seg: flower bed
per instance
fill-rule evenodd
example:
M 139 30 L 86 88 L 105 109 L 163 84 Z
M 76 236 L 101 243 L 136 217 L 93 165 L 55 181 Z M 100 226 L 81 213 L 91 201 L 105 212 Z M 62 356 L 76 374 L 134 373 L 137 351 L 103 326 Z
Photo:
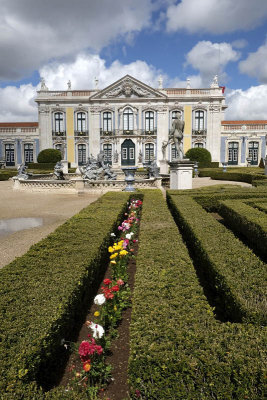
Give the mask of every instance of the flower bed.
M 242 399 L 259 400 L 264 398 L 264 328 L 251 325 L 221 323 L 215 319 L 212 308 L 208 303 L 199 282 L 187 250 L 160 191 L 145 191 L 139 237 L 139 243 L 131 325 L 131 352 L 129 364 L 129 378 L 132 390 L 132 398 L 163 400 L 172 399 L 219 400 Z
M 46 384 L 55 367 L 64 357 L 64 350 L 60 344 L 62 337 L 70 341 L 75 332 L 75 328 L 84 314 L 85 306 L 93 295 L 104 272 L 107 246 L 110 242 L 110 234 L 122 219 L 129 195 L 125 193 L 109 193 L 73 217 L 45 239 L 35 245 L 24 255 L 0 270 L 0 282 L 1 344 L 0 359 L 1 365 L 0 392 L 6 395 L 2 398 L 19 399 L 32 399 L 44 396 L 37 386 Z
M 247 321 L 260 324 L 266 324 L 266 291 L 262 284 L 262 280 L 265 275 L 266 265 L 249 249 L 233 235 L 234 234 L 217 221 L 190 197 L 168 196 L 168 202 L 175 219 L 181 228 L 184 234 L 188 245 L 208 282 L 214 287 L 218 296 L 218 302 L 225 311 L 225 315 L 232 321 Z

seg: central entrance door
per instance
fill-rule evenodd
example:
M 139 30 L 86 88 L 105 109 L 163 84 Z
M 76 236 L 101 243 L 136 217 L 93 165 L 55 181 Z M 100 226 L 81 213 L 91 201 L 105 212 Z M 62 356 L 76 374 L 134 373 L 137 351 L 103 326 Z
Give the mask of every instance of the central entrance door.
M 130 166 L 135 165 L 135 145 L 131 139 L 127 139 L 122 143 L 121 148 L 121 165 L 124 166 Z

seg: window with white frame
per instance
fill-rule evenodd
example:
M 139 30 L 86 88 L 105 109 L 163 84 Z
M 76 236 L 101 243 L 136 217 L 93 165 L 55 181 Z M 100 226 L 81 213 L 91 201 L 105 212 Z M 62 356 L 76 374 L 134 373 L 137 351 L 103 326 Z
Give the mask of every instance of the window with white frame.
M 238 163 L 238 159 L 239 143 L 237 142 L 229 142 L 228 147 L 228 164 L 231 165 L 237 165 Z
M 61 112 L 58 112 L 54 113 L 54 120 L 55 132 L 64 132 L 64 122 L 63 113 Z
M 77 131 L 80 132 L 85 132 L 86 130 L 86 113 L 84 112 L 79 112 L 76 114 L 77 122 Z
M 86 163 L 86 145 L 84 144 L 79 144 L 78 147 L 78 165 L 85 165 Z
M 128 107 L 124 110 L 123 115 L 123 130 L 126 131 L 133 131 L 133 112 L 131 108 Z
M 171 151 L 171 160 L 177 159 L 178 155 L 175 145 L 176 144 L 172 144 Z
M 33 144 L 31 143 L 25 143 L 24 146 L 24 161 L 27 165 L 27 163 L 32 163 L 33 161 Z
M 154 112 L 150 111 L 146 111 L 148 112 L 145 112 L 145 130 L 146 132 L 150 132 L 154 131 Z
M 200 110 L 196 110 L 194 114 L 195 118 L 194 124 L 195 126 L 195 130 L 203 130 L 204 128 L 204 111 Z
M 145 161 L 148 162 L 149 162 L 153 161 L 154 157 L 154 144 L 150 143 L 146 143 L 148 144 L 145 144 Z
M 111 112 L 104 112 L 103 115 L 103 131 L 110 132 L 112 131 L 112 117 Z

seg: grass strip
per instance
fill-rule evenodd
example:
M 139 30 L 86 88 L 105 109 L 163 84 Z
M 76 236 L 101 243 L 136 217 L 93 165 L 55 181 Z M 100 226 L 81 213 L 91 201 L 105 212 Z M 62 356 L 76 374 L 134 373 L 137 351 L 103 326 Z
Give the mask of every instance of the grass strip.
M 175 219 L 183 231 L 187 242 L 191 249 L 197 263 L 201 268 L 202 273 L 215 289 L 219 297 L 218 302 L 225 311 L 226 317 L 233 321 L 246 321 L 259 324 L 266 324 L 266 280 L 266 265 L 230 231 L 217 221 L 190 197 L 185 196 L 181 197 L 168 195 L 168 201 Z
M 35 245 L 24 255 L 0 270 L 0 312 L 1 318 L 0 339 L 0 361 L 1 365 L 0 386 L 0 394 L 5 393 L 6 397 L 14 399 L 27 398 L 27 390 L 30 394 L 29 398 L 33 399 L 33 391 L 38 392 L 36 384 L 45 381 L 46 375 L 53 371 L 53 363 L 59 363 L 62 358 L 63 347 L 60 343 L 62 338 L 70 340 L 78 320 L 83 317 L 84 307 L 95 292 L 95 288 L 103 275 L 104 261 L 107 256 L 106 250 L 110 240 L 110 233 L 122 220 L 129 194 L 123 193 L 108 193 L 71 218 L 47 237 Z
M 226 323 L 222 324 L 214 318 L 213 309 L 208 303 L 200 285 L 186 247 L 160 192 L 156 191 L 144 191 L 144 197 L 140 230 L 132 314 L 130 331 L 131 331 L 129 370 L 129 379 L 132 392 L 131 399 L 180 400 L 208 400 L 215 399 L 219 400 L 242 399 L 258 400 L 264 398 L 264 328 L 258 326 Z

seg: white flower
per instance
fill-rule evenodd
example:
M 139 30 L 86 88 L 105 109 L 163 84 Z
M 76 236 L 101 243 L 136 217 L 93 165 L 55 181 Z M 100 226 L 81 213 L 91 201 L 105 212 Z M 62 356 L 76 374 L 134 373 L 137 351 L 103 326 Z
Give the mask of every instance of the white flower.
M 115 237 L 116 235 L 113 233 L 110 234 L 111 237 Z
M 131 233 L 127 233 L 125 237 L 126 237 L 126 239 L 130 240 L 134 234 L 134 232 L 129 232 Z
M 104 304 L 106 300 L 104 294 L 100 294 L 98 295 L 94 298 L 94 302 L 96 305 L 100 305 Z
M 96 338 L 101 338 L 104 334 L 104 329 L 101 325 L 93 323 L 94 322 L 90 322 L 90 324 L 88 325 L 93 331 L 93 337 Z

